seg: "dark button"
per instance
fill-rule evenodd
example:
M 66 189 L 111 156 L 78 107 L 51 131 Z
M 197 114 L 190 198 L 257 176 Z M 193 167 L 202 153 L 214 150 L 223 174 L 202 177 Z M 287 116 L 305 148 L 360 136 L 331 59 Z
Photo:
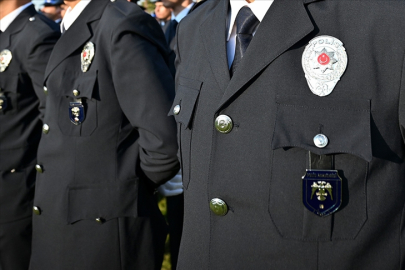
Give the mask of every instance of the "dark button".
M 43 173 L 43 167 L 41 165 L 37 164 L 35 167 L 36 171 L 39 173 Z
M 39 207 L 35 206 L 33 206 L 33 213 L 37 215 L 41 215 L 41 209 Z
M 220 115 L 216 118 L 215 122 L 215 126 L 218 131 L 225 134 L 231 132 L 231 131 L 233 127 L 233 122 L 231 118 L 229 116 L 225 115 Z
M 223 216 L 227 214 L 228 210 L 227 204 L 222 200 L 218 198 L 215 198 L 210 201 L 210 208 L 213 213 L 219 216 Z
M 97 217 L 99 218 L 96 218 L 96 222 L 100 224 L 103 224 L 105 221 L 105 219 L 101 217 Z

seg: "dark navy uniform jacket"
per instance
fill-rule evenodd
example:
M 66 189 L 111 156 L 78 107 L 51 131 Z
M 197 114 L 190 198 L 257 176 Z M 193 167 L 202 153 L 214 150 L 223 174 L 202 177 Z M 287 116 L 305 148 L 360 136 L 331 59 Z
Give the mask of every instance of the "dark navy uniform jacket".
M 178 121 L 185 200 L 185 219 L 178 265 L 179 270 L 199 269 L 405 269 L 405 147 L 403 134 L 405 129 L 405 1 L 350 1 L 276 0 L 265 15 L 232 78 L 229 74 L 226 50 L 227 21 L 229 1 L 219 0 L 206 0 L 178 25 L 177 36 L 176 95 L 172 109 L 177 105 L 175 117 Z M 321 35 L 333 36 L 343 42 L 348 58 L 348 66 L 330 95 L 321 97 L 312 93 L 308 85 L 302 65 L 302 55 L 310 40 Z M 342 205 L 334 214 L 320 218 L 303 205 L 303 177 L 309 166 L 308 151 L 318 155 L 332 155 L 342 180 Z M 232 119 L 233 129 L 227 134 L 219 132 L 214 125 L 218 115 L 227 115 Z M 210 210 L 210 201 L 215 198 L 220 199 L 226 203 L 228 211 L 223 217 Z M 330 140 L 326 147 L 318 148 L 312 139 L 321 132 Z
M 174 95 L 174 84 L 167 65 L 167 50 L 163 34 L 157 22 L 138 7 L 126 1 L 92 0 L 56 45 L 46 69 L 45 82 L 48 92 L 44 122 L 47 126 L 41 140 L 38 152 L 38 171 L 34 205 L 36 214 L 34 220 L 33 252 L 30 269 L 160 269 L 166 233 L 166 226 L 154 199 L 153 188 L 174 176 L 179 170 L 177 155 L 176 131 L 174 119 L 166 116 Z M 70 104 L 79 98 L 84 108 L 84 120 L 78 125 L 71 123 Z M 81 60 L 83 49 L 88 42 L 94 43 L 94 56 L 86 72 L 82 71 Z
M 35 11 L 35 6 L 31 5 L 24 9 L 13 21 L 4 32 L 0 34 L 0 49 L 5 55 L 2 61 L 5 69 L 0 74 L 0 98 L 2 102 L 0 112 L 0 268 L 9 269 L 27 269 L 30 255 L 31 243 L 31 224 L 32 204 L 35 182 L 35 169 L 37 148 L 41 134 L 41 120 L 45 98 L 42 88 L 45 69 L 53 47 L 60 35 L 60 31 L 55 23 Z M 8 64 L 7 57 L 11 55 L 11 60 Z M 42 113 L 40 113 L 40 102 Z

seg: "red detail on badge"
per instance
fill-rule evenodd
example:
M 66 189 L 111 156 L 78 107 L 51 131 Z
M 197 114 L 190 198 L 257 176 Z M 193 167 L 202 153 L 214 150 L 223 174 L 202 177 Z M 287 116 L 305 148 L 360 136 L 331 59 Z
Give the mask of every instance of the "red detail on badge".
M 330 60 L 330 57 L 325 53 L 321 53 L 323 54 L 319 55 L 318 59 L 318 63 L 322 65 L 326 65 L 329 64 Z
M 2 57 L 1 56 L 0 61 L 3 62 L 4 58 Z
M 83 57 L 85 58 L 87 56 L 87 52 L 83 52 Z

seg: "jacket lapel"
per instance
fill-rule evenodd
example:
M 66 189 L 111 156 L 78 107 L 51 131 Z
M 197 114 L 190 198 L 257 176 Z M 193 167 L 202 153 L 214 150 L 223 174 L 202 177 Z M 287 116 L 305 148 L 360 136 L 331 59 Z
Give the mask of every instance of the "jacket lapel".
M 9 47 L 11 43 L 11 36 L 19 32 L 24 28 L 25 24 L 29 22 L 29 18 L 34 16 L 37 13 L 35 9 L 34 5 L 30 5 L 21 12 L 9 26 L 3 34 L 2 32 L 0 47 L 1 45 L 1 50 L 5 49 Z
M 218 109 L 241 89 L 247 83 L 279 56 L 314 30 L 314 26 L 308 14 L 304 5 L 305 1 L 299 0 L 275 0 L 259 26 L 245 54 L 229 84 L 219 105 Z
M 222 92 L 225 90 L 230 80 L 229 69 L 228 67 L 226 43 L 227 17 L 229 1 L 219 0 L 216 6 L 207 17 L 207 19 L 200 25 L 199 29 L 208 57 L 212 71 Z
M 53 70 L 65 59 L 79 48 L 84 46 L 85 42 L 89 40 L 92 36 L 94 32 L 93 27 L 93 23 L 101 18 L 103 12 L 109 1 L 107 0 L 92 0 L 76 20 L 71 26 L 61 37 L 55 45 L 51 55 L 46 69 L 45 76 L 45 81 Z

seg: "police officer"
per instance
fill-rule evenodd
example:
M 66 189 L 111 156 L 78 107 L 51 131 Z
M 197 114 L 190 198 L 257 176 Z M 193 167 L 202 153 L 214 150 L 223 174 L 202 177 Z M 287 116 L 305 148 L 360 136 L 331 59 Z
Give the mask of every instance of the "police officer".
M 185 198 L 185 219 L 178 265 L 179 269 L 405 269 L 405 145 L 404 141 L 405 123 L 405 1 L 348 1 L 282 0 L 276 1 L 206 0 L 179 24 L 177 31 L 176 95 L 171 112 L 178 122 Z
M 34 193 L 36 154 L 41 132 L 41 118 L 39 106 L 43 109 L 45 96 L 42 90 L 42 84 L 47 62 L 54 45 L 59 37 L 60 33 L 56 24 L 42 15 L 37 13 L 33 4 L 28 0 L 9 0 L 0 2 L 0 270 L 24 270 L 28 269 L 31 247 L 32 202 Z
M 155 188 L 175 175 L 179 169 L 177 156 L 176 129 L 174 119 L 167 116 L 174 94 L 174 83 L 167 66 L 167 51 L 163 34 L 156 20 L 135 5 L 124 0 L 64 1 L 69 7 L 61 24 L 63 33 L 54 50 L 47 67 L 45 75 L 47 102 L 41 142 L 39 148 L 37 170 L 37 186 L 35 192 L 33 227 L 33 247 L 30 270 L 99 269 L 160 269 L 162 261 L 167 228 L 153 195 Z
M 62 19 L 62 6 L 64 6 L 64 4 L 63 0 L 45 0 L 45 3 L 44 1 L 43 6 L 40 11 L 46 16 L 57 23 L 60 23 Z
M 164 31 L 170 21 L 171 17 L 171 13 L 172 13 L 171 9 L 164 6 L 162 0 L 156 0 L 155 3 L 154 16 L 159 23 L 162 27 L 162 28 Z

